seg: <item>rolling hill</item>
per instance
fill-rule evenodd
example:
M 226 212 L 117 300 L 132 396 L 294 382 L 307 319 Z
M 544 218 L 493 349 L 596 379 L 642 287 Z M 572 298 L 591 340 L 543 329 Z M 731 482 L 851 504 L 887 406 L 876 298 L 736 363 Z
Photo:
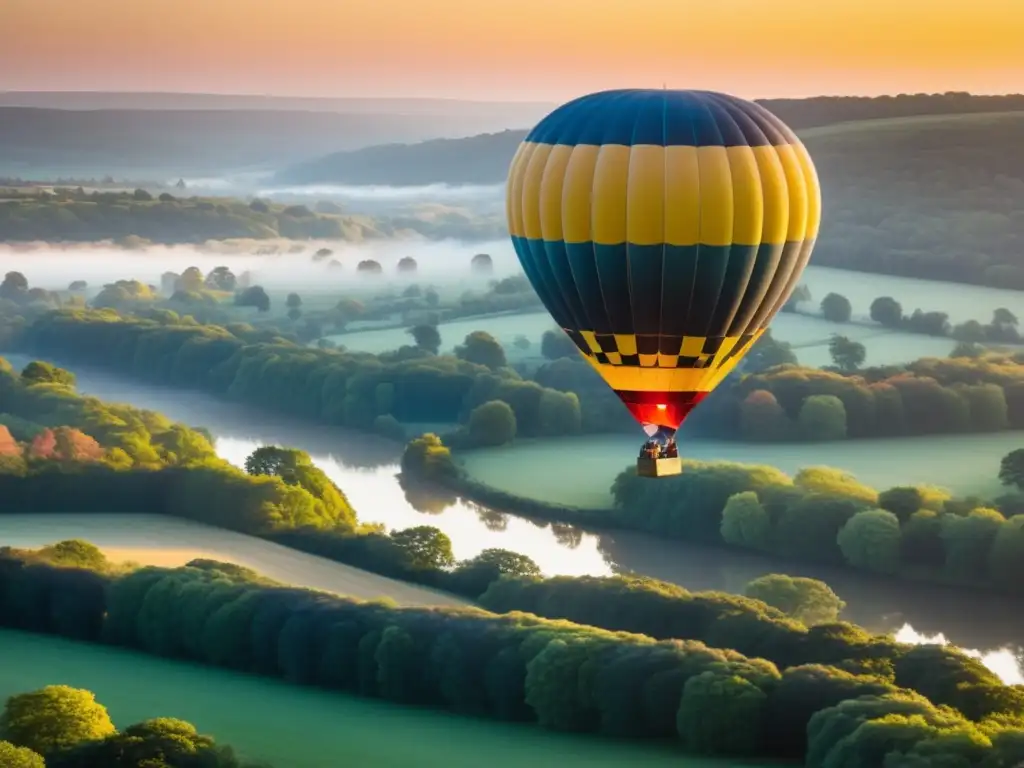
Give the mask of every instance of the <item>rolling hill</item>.
M 394 99 L 326 100 L 155 94 L 71 94 L 62 99 L 50 94 L 0 94 L 0 176 L 43 178 L 132 174 L 132 178 L 148 178 L 143 174 L 156 171 L 165 176 L 216 175 L 229 171 L 272 170 L 325 153 L 392 141 L 414 142 L 437 137 L 458 137 L 530 124 L 547 112 L 547 105 Z
M 460 184 L 500 183 L 504 180 L 511 158 L 527 130 L 506 130 L 500 132 L 457 139 L 438 139 L 415 144 L 379 144 L 354 151 L 341 151 L 295 164 L 277 173 L 277 181 L 292 184 L 314 184 L 321 183 L 354 184 L 419 185 L 437 183 Z M 933 116 L 945 121 L 950 116 L 1024 111 L 1024 96 L 973 96 L 966 94 L 946 94 L 869 98 L 841 97 L 822 97 L 800 100 L 765 100 L 760 102 L 804 136 L 812 136 L 811 129 L 835 126 L 844 134 L 851 124 L 863 122 L 877 129 L 881 121 Z

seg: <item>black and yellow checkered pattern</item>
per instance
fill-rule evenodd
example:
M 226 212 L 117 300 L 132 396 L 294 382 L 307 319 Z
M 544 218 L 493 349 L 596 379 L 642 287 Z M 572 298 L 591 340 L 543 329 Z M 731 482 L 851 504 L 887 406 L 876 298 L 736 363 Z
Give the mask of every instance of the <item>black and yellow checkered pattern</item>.
M 636 391 L 670 391 L 673 387 L 685 391 L 709 392 L 731 371 L 763 331 L 759 331 L 731 337 L 713 337 L 619 334 L 597 334 L 593 332 L 563 329 L 589 361 L 614 389 Z
M 585 356 L 592 357 L 598 364 L 618 366 L 703 369 L 718 367 L 745 350 L 759 334 L 755 333 L 732 337 L 710 337 L 624 334 L 596 334 L 590 331 L 579 331 L 563 329 Z

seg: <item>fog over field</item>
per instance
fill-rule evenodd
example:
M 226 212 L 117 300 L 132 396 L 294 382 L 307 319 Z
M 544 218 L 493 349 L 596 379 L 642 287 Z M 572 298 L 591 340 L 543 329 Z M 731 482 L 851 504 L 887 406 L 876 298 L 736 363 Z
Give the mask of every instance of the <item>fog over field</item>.
M 162 273 L 169 271 L 179 273 L 191 266 L 197 267 L 205 274 L 218 266 L 228 266 L 236 275 L 249 270 L 255 282 L 274 288 L 328 290 L 335 285 L 339 290 L 356 283 L 383 287 L 389 280 L 397 283 L 396 266 L 401 257 L 411 256 L 417 260 L 417 274 L 400 278 L 403 285 L 421 279 L 440 283 L 471 280 L 470 261 L 476 253 L 489 253 L 494 261 L 494 277 L 500 277 L 521 271 L 509 241 L 470 243 L 456 241 L 398 240 L 390 239 L 360 243 L 329 241 L 246 241 L 210 243 L 204 246 L 150 246 L 140 250 L 128 250 L 108 244 L 90 245 L 29 244 L 16 246 L 0 245 L 0 274 L 15 270 L 24 274 L 31 286 L 63 291 L 72 280 L 84 280 L 94 288 L 113 281 L 134 279 L 147 284 L 158 284 Z M 382 265 L 385 274 L 375 277 L 356 276 L 356 267 L 362 260 L 376 260 Z M 341 263 L 342 269 L 331 268 L 326 260 L 314 262 L 311 257 L 321 247 L 333 250 L 332 259 Z

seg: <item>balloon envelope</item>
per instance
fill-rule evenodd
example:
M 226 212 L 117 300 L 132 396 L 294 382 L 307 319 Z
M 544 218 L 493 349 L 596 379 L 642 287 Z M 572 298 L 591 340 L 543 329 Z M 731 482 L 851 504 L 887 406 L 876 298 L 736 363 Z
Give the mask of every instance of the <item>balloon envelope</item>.
M 622 90 L 590 94 L 555 109 L 526 136 L 512 162 L 507 185 L 507 213 L 510 235 L 524 271 L 550 314 L 640 422 L 677 429 L 689 412 L 735 367 L 793 292 L 810 257 L 820 223 L 820 191 L 814 166 L 804 146 L 784 123 L 758 104 L 722 94 L 700 91 Z

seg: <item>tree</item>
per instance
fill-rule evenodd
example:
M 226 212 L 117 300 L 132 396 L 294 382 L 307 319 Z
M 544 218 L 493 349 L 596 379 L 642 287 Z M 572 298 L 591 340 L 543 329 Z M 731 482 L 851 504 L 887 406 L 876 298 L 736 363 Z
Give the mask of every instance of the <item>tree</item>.
M 744 357 L 741 364 L 745 372 L 752 373 L 762 372 L 778 365 L 795 365 L 799 362 L 789 343 L 777 340 L 773 337 L 770 328 L 752 345 Z
M 333 250 L 326 248 L 320 248 L 312 255 L 312 260 L 316 262 L 321 262 L 325 260 L 330 259 L 334 254 Z
M 264 201 L 257 199 L 253 199 L 249 205 L 250 210 L 257 213 L 268 213 L 270 209 L 268 205 Z
M 230 292 L 235 290 L 237 283 L 237 278 L 227 266 L 217 266 L 205 277 L 205 285 L 212 289 Z
M 1005 518 L 996 510 L 984 508 L 972 509 L 966 516 L 947 514 L 942 517 L 940 533 L 946 553 L 945 568 L 946 573 L 955 578 L 975 581 L 984 577 L 987 571 L 992 543 L 998 531 L 1005 523 Z
M 924 495 L 918 487 L 908 486 L 897 486 L 881 492 L 878 497 L 878 507 L 891 512 L 897 516 L 901 523 L 908 521 L 913 514 L 925 507 L 925 500 Z
M 411 328 L 407 331 L 413 338 L 417 347 L 428 351 L 434 354 L 438 354 L 442 341 L 439 331 L 435 325 L 427 324 L 420 324 Z
M 493 400 L 482 404 L 473 409 L 469 416 L 468 427 L 469 439 L 475 446 L 499 446 L 511 442 L 515 437 L 517 427 L 515 413 L 505 401 Z
M 975 359 L 980 357 L 985 353 L 985 348 L 977 343 L 965 341 L 960 341 L 955 346 L 948 356 L 951 358 L 962 358 Z
M 451 540 L 447 535 L 435 527 L 429 526 L 418 526 L 402 530 L 394 531 L 390 534 L 391 541 L 404 551 L 408 556 L 413 567 L 424 569 L 447 569 L 455 564 Z
M 301 307 L 303 303 L 301 297 L 296 293 L 288 293 L 286 300 L 286 306 L 290 309 L 296 309 Z
M 236 306 L 251 306 L 256 308 L 258 312 L 264 313 L 269 311 L 271 305 L 270 298 L 264 289 L 260 286 L 252 286 L 236 294 L 234 302 Z
M 294 483 L 299 466 L 311 465 L 311 461 L 308 455 L 302 451 L 296 449 L 284 448 L 272 445 L 265 445 L 254 450 L 246 459 L 244 463 L 245 470 L 248 474 L 256 476 L 263 475 L 280 477 L 287 482 Z
M 471 270 L 476 273 L 481 274 L 491 274 L 493 271 L 493 261 L 490 255 L 484 253 L 480 253 L 473 256 L 471 260 Z
M 440 297 L 437 291 L 433 289 L 427 289 L 424 293 L 424 300 L 427 305 L 431 307 L 437 307 L 440 301 Z
M 903 319 L 903 312 L 901 304 L 891 297 L 885 296 L 875 298 L 870 307 L 870 316 L 872 320 L 888 328 L 895 328 L 901 326 Z
M 688 679 L 685 683 L 677 717 L 677 732 L 686 748 L 693 753 L 709 755 L 725 754 L 754 756 L 762 748 L 764 724 L 769 697 L 757 684 L 737 674 L 731 674 L 727 668 L 722 670 L 704 671 Z
M 414 258 L 407 256 L 400 259 L 397 264 L 397 271 L 402 274 L 412 274 L 416 272 L 418 268 L 418 264 Z
M 54 384 L 70 388 L 74 387 L 76 383 L 76 376 L 72 372 L 55 366 L 49 363 L 40 361 L 33 361 L 26 365 L 21 374 L 21 379 L 26 385 L 43 384 Z
M 799 411 L 798 422 L 802 433 L 806 439 L 817 441 L 841 440 L 847 436 L 847 416 L 845 407 L 841 399 L 833 395 L 811 395 L 805 399 Z
M 69 284 L 68 290 L 71 292 L 83 292 L 87 290 L 88 286 L 87 282 L 83 280 L 75 280 Z
M 21 454 L 21 448 L 18 443 L 11 434 L 7 426 L 0 424 L 0 457 L 5 456 L 17 456 Z
M 380 263 L 374 260 L 361 260 L 357 266 L 357 273 L 361 275 L 374 276 L 380 275 L 383 271 Z
M 883 573 L 892 573 L 897 571 L 899 566 L 900 544 L 901 534 L 899 520 L 893 513 L 880 509 L 869 509 L 857 513 L 846 522 L 838 534 L 837 542 L 844 557 L 852 566 Z
M 998 308 L 993 312 L 992 325 L 995 326 L 1005 326 L 1018 327 L 1018 318 L 1009 310 L 1005 308 Z
M 576 358 L 579 352 L 575 344 L 561 328 L 545 331 L 541 340 L 541 355 L 548 360 L 554 360 L 562 358 Z
M 998 477 L 1001 483 L 1008 486 L 1015 486 L 1024 490 L 1024 449 L 1017 449 L 1004 456 L 1001 462 Z
M 518 350 L 523 351 L 530 349 L 531 344 L 530 340 L 525 336 L 520 334 L 515 337 L 513 344 Z
M 507 366 L 507 361 L 503 347 L 492 335 L 484 331 L 474 331 L 466 336 L 463 345 L 455 347 L 455 355 L 462 360 L 495 369 Z
M 53 430 L 53 435 L 55 446 L 55 458 L 69 462 L 95 462 L 103 458 L 105 452 L 102 446 L 92 437 L 77 429 L 66 427 L 58 427 Z
M 768 574 L 748 582 L 743 594 L 750 598 L 760 600 L 809 626 L 836 622 L 846 604 L 826 583 L 815 579 L 777 574 Z
M 99 548 L 90 542 L 79 539 L 61 541 L 44 547 L 38 550 L 40 556 L 53 564 L 70 567 L 84 568 L 98 571 L 104 569 L 108 564 L 107 558 Z
M 800 304 L 812 301 L 812 295 L 810 290 L 806 285 L 800 284 L 794 290 L 782 308 L 786 312 L 796 312 Z
M 345 321 L 361 316 L 365 313 L 365 307 L 360 301 L 350 298 L 342 298 L 336 305 L 334 309 Z
M 405 447 L 401 460 L 401 469 L 403 474 L 408 474 L 414 477 L 420 476 L 428 478 L 443 479 L 454 477 L 458 472 L 450 451 L 436 434 L 428 433 L 410 441 Z
M 178 279 L 174 289 L 189 292 L 200 292 L 203 288 L 205 284 L 204 278 L 198 267 L 193 266 L 187 268 Z
M 487 548 L 473 558 L 459 563 L 452 575 L 453 589 L 459 593 L 476 599 L 486 591 L 492 582 L 496 581 L 503 576 L 518 577 L 530 577 L 541 576 L 541 570 L 532 559 L 524 555 L 500 548 Z
M 36 691 L 13 696 L 8 699 L 0 719 L 0 738 L 43 755 L 68 749 L 82 742 L 103 739 L 116 731 L 105 707 L 95 701 L 94 693 L 62 685 L 51 685 Z
M 147 191 L 143 189 L 135 189 L 133 193 L 133 200 L 143 202 L 148 202 L 153 200 L 153 196 Z
M 43 757 L 30 749 L 16 746 L 10 742 L 4 741 L 0 741 L 0 765 L 4 768 L 45 768 L 45 763 Z
M 287 310 L 287 317 L 293 322 L 297 322 L 301 318 L 302 314 L 302 310 L 298 307 L 293 307 Z
M 862 365 L 866 358 L 866 350 L 864 345 L 841 335 L 833 334 L 829 343 L 829 353 L 836 366 L 844 372 L 849 373 L 855 371 Z
M 730 495 L 723 510 L 720 531 L 723 541 L 733 545 L 765 551 L 770 547 L 771 521 L 754 490 Z
M 4 279 L 0 284 L 0 298 L 17 301 L 24 297 L 28 290 L 28 281 L 22 273 L 15 271 L 6 272 Z
M 822 301 L 820 306 L 823 317 L 830 322 L 842 323 L 846 323 L 850 321 L 852 314 L 852 308 L 850 302 L 845 296 L 835 293 L 829 293 Z
M 754 390 L 747 395 L 740 405 L 740 428 L 743 436 L 752 440 L 780 440 L 788 436 L 790 424 L 782 407 L 778 402 L 774 394 L 766 390 Z

